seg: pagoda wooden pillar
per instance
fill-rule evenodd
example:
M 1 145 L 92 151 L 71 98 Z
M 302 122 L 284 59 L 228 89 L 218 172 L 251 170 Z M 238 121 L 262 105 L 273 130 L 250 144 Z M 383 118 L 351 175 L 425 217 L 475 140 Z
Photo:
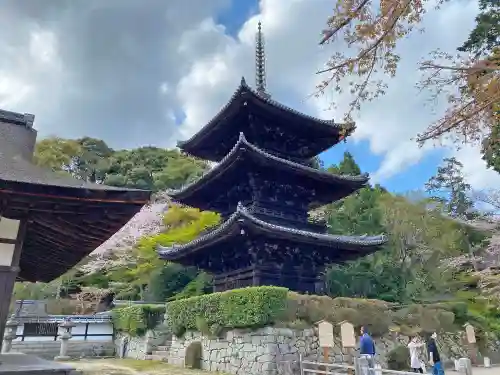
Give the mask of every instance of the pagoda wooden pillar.
M 0 216 L 0 352 L 3 342 L 3 338 L 5 329 L 5 325 L 9 314 L 9 310 L 13 292 L 15 281 L 19 271 L 19 263 L 24 237 L 26 230 L 27 220 L 14 220 Z

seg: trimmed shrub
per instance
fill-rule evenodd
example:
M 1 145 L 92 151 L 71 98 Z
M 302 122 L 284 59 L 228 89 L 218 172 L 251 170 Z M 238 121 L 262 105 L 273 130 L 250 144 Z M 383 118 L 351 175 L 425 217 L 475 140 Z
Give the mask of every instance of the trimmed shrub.
M 143 334 L 148 330 L 153 329 L 160 323 L 165 312 L 165 306 L 161 305 L 137 305 L 139 304 L 125 307 L 112 309 L 112 314 L 113 324 L 115 329 L 120 332 L 126 333 L 132 336 L 139 336 Z
M 455 316 L 453 312 L 445 310 L 445 307 L 441 306 L 435 306 L 431 305 L 427 306 L 417 305 L 410 305 L 394 313 L 394 322 L 400 326 L 405 325 L 409 327 L 419 327 L 422 333 L 431 333 L 437 331 L 452 331 L 456 328 L 454 325 Z
M 282 317 L 286 307 L 288 290 L 280 287 L 264 286 L 260 287 L 252 287 L 194 297 L 168 302 L 166 309 L 167 323 L 175 334 L 188 330 L 195 330 L 202 326 L 206 330 L 219 332 L 223 329 L 240 328 L 255 328 L 273 324 Z
M 397 370 L 401 371 L 405 370 L 409 370 L 410 366 L 410 356 L 408 348 L 405 346 L 401 345 L 396 347 L 389 352 L 387 356 L 388 368 L 392 370 Z
M 392 322 L 389 303 L 377 300 L 342 298 L 331 298 L 326 296 L 304 295 L 290 292 L 287 304 L 287 308 L 284 320 L 287 322 L 307 322 L 310 326 L 321 320 L 326 320 L 332 323 L 335 327 L 342 321 L 347 320 L 357 327 L 366 326 L 372 335 L 380 335 L 387 332 Z
M 248 328 L 252 329 L 271 325 L 301 329 L 312 326 L 320 320 L 330 321 L 338 331 L 339 323 L 346 320 L 352 323 L 357 329 L 361 326 L 365 326 L 373 336 L 381 336 L 391 331 L 406 335 L 423 334 L 438 331 L 454 332 L 462 329 L 462 323 L 455 321 L 455 310 L 463 320 L 464 315 L 470 317 L 464 304 L 445 303 L 399 306 L 385 301 L 353 298 L 331 298 L 326 296 L 302 295 L 280 287 L 265 286 L 261 287 L 251 287 L 172 301 L 167 303 L 167 324 L 172 332 L 179 337 L 187 330 L 197 330 L 208 336 L 218 336 L 225 330 L 235 328 Z

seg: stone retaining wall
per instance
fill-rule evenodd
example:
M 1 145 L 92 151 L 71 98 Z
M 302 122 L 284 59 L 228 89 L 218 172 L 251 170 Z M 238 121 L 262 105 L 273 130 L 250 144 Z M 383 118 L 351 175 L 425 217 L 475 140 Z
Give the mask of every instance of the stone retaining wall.
M 228 331 L 222 338 L 208 338 L 197 332 L 188 332 L 181 338 L 174 337 L 171 344 L 168 361 L 172 364 L 183 366 L 187 348 L 192 342 L 200 341 L 202 345 L 202 369 L 212 371 L 219 371 L 233 374 L 258 375 L 263 374 L 274 375 L 278 373 L 288 373 L 298 365 L 299 355 L 306 359 L 313 361 L 322 361 L 323 352 L 319 347 L 319 340 L 315 329 L 297 330 L 267 327 L 255 331 L 243 330 Z M 408 337 L 389 336 L 375 339 L 377 356 L 377 360 L 384 368 L 387 363 L 387 354 L 396 346 L 402 344 L 407 345 Z M 465 355 L 465 350 L 461 347 L 459 335 L 448 334 L 440 337 L 439 342 L 444 362 L 450 358 L 458 358 Z M 335 342 L 335 347 L 330 350 L 330 362 L 344 363 L 348 360 L 347 353 L 342 353 L 340 338 L 336 337 Z
M 115 349 L 117 357 L 123 358 L 140 359 L 145 359 L 146 355 L 150 354 L 156 347 L 165 343 L 165 335 L 160 332 L 153 330 L 147 332 L 145 336 L 138 337 L 134 337 L 122 334 L 118 334 L 114 342 Z
M 68 345 L 68 356 L 75 358 L 83 357 L 102 356 L 113 356 L 115 353 L 115 347 L 113 341 L 81 341 L 77 340 L 73 341 L 69 340 Z M 27 354 L 32 354 L 47 359 L 52 359 L 59 354 L 61 343 L 60 341 L 12 341 L 12 352 L 21 352 Z

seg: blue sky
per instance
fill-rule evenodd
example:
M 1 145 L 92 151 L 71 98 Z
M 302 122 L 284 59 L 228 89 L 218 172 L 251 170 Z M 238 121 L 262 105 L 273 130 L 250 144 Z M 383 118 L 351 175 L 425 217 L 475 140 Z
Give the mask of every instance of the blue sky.
M 401 171 L 397 174 L 388 178 L 379 181 L 384 187 L 393 192 L 402 193 L 409 191 L 422 189 L 429 178 L 435 174 L 437 167 L 443 158 L 445 153 L 441 150 L 437 149 L 426 154 L 420 162 Z M 338 163 L 343 157 L 344 152 L 347 151 L 351 153 L 363 172 L 373 173 L 379 169 L 383 158 L 370 152 L 369 142 L 365 141 L 355 142 L 349 140 L 345 143 L 342 143 L 323 153 L 321 157 L 326 166 Z

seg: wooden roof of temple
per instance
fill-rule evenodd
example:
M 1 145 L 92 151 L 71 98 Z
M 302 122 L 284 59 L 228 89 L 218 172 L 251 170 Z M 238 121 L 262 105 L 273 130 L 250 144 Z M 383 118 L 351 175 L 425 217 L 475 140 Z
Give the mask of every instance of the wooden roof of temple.
M 262 175 L 265 169 L 269 169 L 272 177 L 275 182 L 282 179 L 286 182 L 296 181 L 295 185 L 308 185 L 316 191 L 315 195 L 310 198 L 315 200 L 307 203 L 313 208 L 343 198 L 366 185 L 369 178 L 365 175 L 355 176 L 337 175 L 278 157 L 267 152 L 248 142 L 244 134 L 240 133 L 238 140 L 229 153 L 215 166 L 198 179 L 180 189 L 168 191 L 169 196 L 178 202 L 205 210 L 212 210 L 220 212 L 217 206 L 217 198 L 223 196 L 224 205 L 228 203 L 233 205 L 233 211 L 239 201 L 229 202 L 230 198 L 226 196 L 228 189 L 241 185 L 251 187 L 248 174 L 253 170 Z M 241 174 L 242 169 L 246 173 L 242 178 Z M 235 199 L 242 198 L 241 193 Z M 227 185 L 227 190 L 221 187 Z M 276 176 L 277 171 L 282 172 Z
M 252 214 L 251 210 L 246 209 L 242 204 L 238 204 L 236 211 L 224 222 L 215 229 L 186 244 L 169 247 L 158 246 L 158 251 L 160 258 L 169 261 L 174 261 L 186 265 L 200 265 L 200 259 L 196 254 L 209 254 L 222 249 L 221 245 L 231 240 L 248 234 L 260 238 L 264 237 L 277 239 L 282 238 L 293 241 L 297 244 L 311 244 L 317 252 L 313 257 L 315 262 L 327 264 L 341 262 L 367 255 L 377 251 L 385 244 L 387 238 L 383 235 L 375 236 L 355 236 L 322 234 L 310 231 L 295 229 L 269 223 L 258 218 Z M 238 252 L 234 252 L 235 248 L 231 246 L 234 257 L 239 253 L 248 251 L 248 246 L 237 247 Z M 199 268 L 211 271 L 209 266 Z M 307 257 L 308 251 L 301 252 Z
M 284 148 L 276 150 L 280 153 L 304 159 L 311 158 L 326 150 L 344 139 L 353 132 L 355 128 L 354 124 L 342 124 L 336 123 L 332 120 L 324 120 L 307 115 L 286 106 L 255 90 L 248 86 L 243 77 L 241 83 L 227 104 L 221 109 L 217 115 L 188 140 L 178 142 L 178 147 L 183 151 L 200 158 L 212 161 L 220 161 L 231 149 L 237 140 L 240 132 L 244 132 L 250 142 L 261 148 L 270 149 L 269 144 L 261 144 L 265 142 L 276 141 L 275 146 Z M 287 138 L 294 141 L 286 142 Z M 270 122 L 266 123 L 267 118 Z
M 4 111 L 0 111 L 0 216 L 15 219 L 27 219 L 27 223 L 20 263 L 19 279 L 29 281 L 51 281 L 64 273 L 78 263 L 131 219 L 149 200 L 151 192 L 147 191 L 113 187 L 91 183 L 58 174 L 33 164 L 32 155 L 37 133 L 32 127 L 33 116 Z

